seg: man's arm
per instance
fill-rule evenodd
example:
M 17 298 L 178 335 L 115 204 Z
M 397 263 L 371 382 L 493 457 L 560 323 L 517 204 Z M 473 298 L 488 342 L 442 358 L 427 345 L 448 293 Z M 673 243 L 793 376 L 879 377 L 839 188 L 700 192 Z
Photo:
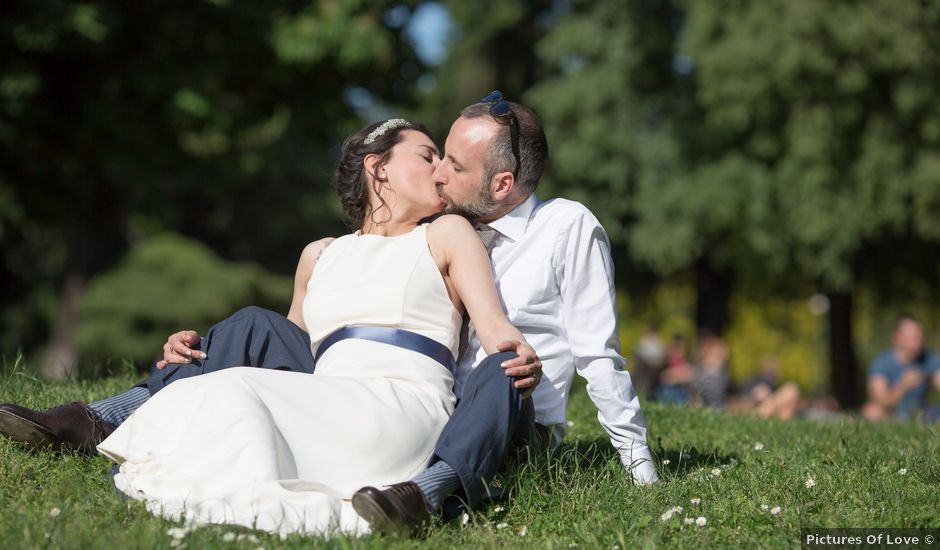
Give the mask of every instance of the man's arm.
M 886 411 L 892 411 L 910 389 L 921 383 L 924 379 L 923 373 L 916 369 L 909 368 L 905 368 L 903 375 L 894 386 L 891 386 L 886 376 L 876 373 L 870 375 L 868 381 L 868 392 L 871 400 Z
M 598 411 L 598 419 L 609 435 L 612 445 L 618 450 L 623 464 L 632 474 L 635 482 L 644 484 L 655 482 L 659 478 L 647 444 L 647 423 L 642 411 L 629 374 L 623 367 L 625 362 L 621 355 L 617 327 L 613 267 L 607 235 L 594 216 L 585 210 L 575 218 L 568 231 L 562 233 L 564 241 L 557 249 L 556 274 L 562 298 L 562 312 L 576 369 L 588 381 L 587 390 Z
M 940 391 L 940 356 L 938 356 L 932 352 L 928 352 L 927 362 L 925 371 L 926 371 L 934 387 L 938 391 Z

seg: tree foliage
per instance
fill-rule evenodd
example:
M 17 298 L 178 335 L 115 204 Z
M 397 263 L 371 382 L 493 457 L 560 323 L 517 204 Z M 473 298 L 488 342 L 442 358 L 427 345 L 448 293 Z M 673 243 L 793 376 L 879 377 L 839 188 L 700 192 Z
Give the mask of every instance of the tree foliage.
M 908 281 L 936 281 L 940 268 L 940 234 L 934 221 L 940 211 L 940 67 L 940 4 L 913 1 L 819 2 L 800 0 L 690 2 L 678 3 L 638 1 L 573 1 L 537 48 L 550 73 L 527 96 L 543 113 L 555 154 L 555 189 L 592 205 L 618 242 L 626 244 L 630 256 L 664 274 L 696 267 L 697 273 L 730 274 L 739 284 L 765 292 L 803 292 L 814 287 L 830 293 L 832 301 L 830 328 L 833 385 L 848 381 L 845 403 L 850 403 L 856 373 L 851 341 L 852 291 L 860 283 L 873 285 L 903 301 Z
M 524 92 L 541 78 L 543 72 L 535 51 L 535 45 L 551 28 L 557 2 L 550 0 L 513 0 L 469 2 L 448 0 L 443 2 L 451 16 L 453 31 L 449 37 L 449 48 L 445 61 L 433 71 L 435 85 L 422 96 L 417 118 L 425 122 L 433 132 L 443 138 L 462 108 L 477 101 L 494 89 L 500 89 L 506 98 L 520 101 Z
M 270 274 L 258 264 L 232 262 L 221 259 L 202 243 L 167 234 L 153 237 L 135 247 L 124 257 L 116 268 L 93 279 L 82 296 L 78 311 L 79 323 L 75 335 L 75 341 L 84 360 L 91 365 L 113 366 L 114 359 L 130 360 L 138 365 L 145 365 L 158 355 L 167 336 L 183 328 L 194 329 L 204 335 L 210 326 L 247 304 L 253 304 L 286 314 L 291 299 L 292 277 Z
M 395 3 L 342 0 L 303 3 L 275 0 L 252 2 L 116 2 L 75 3 L 60 0 L 12 1 L 0 8 L 0 147 L 0 240 L 4 262 L 0 272 L 3 349 L 34 348 L 48 336 L 59 287 L 72 274 L 86 281 L 115 265 L 134 242 L 169 229 L 206 242 L 225 258 L 254 260 L 279 273 L 291 272 L 302 247 L 313 238 L 342 231 L 338 206 L 329 183 L 333 161 L 340 139 L 363 123 L 345 97 L 352 85 L 373 92 L 390 104 L 410 102 L 415 78 L 399 71 L 402 62 L 420 63 L 400 28 L 387 25 L 384 13 Z
M 640 220 L 635 241 L 639 253 L 668 266 L 670 258 L 656 251 L 683 248 L 691 255 L 725 247 L 725 237 L 732 234 L 743 241 L 737 258 L 767 266 L 776 274 L 794 271 L 829 288 L 850 289 L 857 280 L 866 255 L 882 246 L 894 247 L 897 241 L 940 242 L 933 219 L 940 210 L 940 172 L 937 165 L 940 140 L 940 107 L 934 99 L 940 91 L 940 59 L 935 52 L 940 40 L 940 6 L 917 2 L 821 3 L 802 1 L 689 3 L 682 46 L 694 65 L 695 97 L 703 115 L 700 129 L 712 138 L 709 148 L 699 151 L 678 150 L 677 169 L 664 178 L 646 177 L 636 199 Z M 898 262 L 915 263 L 921 258 L 895 258 Z M 679 215 L 663 216 L 674 209 Z M 683 255 L 673 250 L 673 259 Z
M 526 96 L 541 110 L 552 137 L 557 187 L 563 194 L 582 197 L 596 208 L 617 238 L 629 243 L 631 254 L 663 272 L 684 268 L 703 256 L 743 272 L 756 268 L 764 274 L 800 273 L 809 280 L 835 288 L 851 288 L 863 257 L 880 246 L 911 238 L 921 243 L 940 243 L 940 234 L 932 220 L 940 210 L 940 172 L 937 167 L 940 138 L 940 105 L 934 100 L 940 90 L 940 58 L 935 53 L 940 40 L 940 6 L 918 2 L 817 3 L 810 0 L 758 2 L 726 1 L 677 5 L 639 0 L 630 2 L 574 2 L 538 46 L 539 57 L 551 70 Z

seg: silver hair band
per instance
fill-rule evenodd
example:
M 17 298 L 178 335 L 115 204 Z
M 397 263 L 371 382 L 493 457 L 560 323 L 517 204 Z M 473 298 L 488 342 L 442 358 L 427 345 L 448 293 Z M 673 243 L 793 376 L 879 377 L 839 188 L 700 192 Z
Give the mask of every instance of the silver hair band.
M 365 146 L 370 144 L 390 130 L 412 125 L 409 121 L 399 118 L 389 119 L 380 125 L 367 135 L 363 142 Z

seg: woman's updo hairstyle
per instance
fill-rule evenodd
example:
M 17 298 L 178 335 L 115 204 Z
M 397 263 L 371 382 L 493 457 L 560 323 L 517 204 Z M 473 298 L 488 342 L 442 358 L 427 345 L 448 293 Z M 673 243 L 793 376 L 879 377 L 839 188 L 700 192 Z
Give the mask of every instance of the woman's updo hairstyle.
M 369 125 L 350 136 L 342 144 L 339 161 L 336 168 L 333 181 L 349 226 L 353 229 L 361 229 L 367 216 L 373 217 L 376 212 L 371 210 L 368 187 L 368 179 L 363 159 L 370 154 L 377 154 L 378 158 L 372 175 L 375 181 L 373 190 L 382 202 L 383 207 L 387 206 L 379 191 L 381 183 L 386 182 L 384 178 L 379 177 L 379 171 L 389 160 L 392 148 L 402 140 L 402 131 L 407 130 L 415 130 L 431 137 L 429 132 L 424 125 L 398 118 L 376 123 Z M 381 223 L 373 218 L 373 223 Z

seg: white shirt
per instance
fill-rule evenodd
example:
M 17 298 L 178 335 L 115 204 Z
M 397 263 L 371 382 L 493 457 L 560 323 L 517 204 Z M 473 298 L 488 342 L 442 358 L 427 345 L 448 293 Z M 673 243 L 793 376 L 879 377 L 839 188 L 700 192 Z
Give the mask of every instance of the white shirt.
M 566 407 L 575 370 L 587 380 L 587 391 L 598 410 L 598 419 L 636 481 L 647 484 L 658 479 L 646 440 L 647 427 L 629 373 L 623 369 L 625 361 L 619 352 L 612 259 L 606 232 L 591 212 L 579 203 L 564 198 L 540 202 L 534 194 L 508 214 L 487 224 L 498 232 L 491 253 L 496 284 L 510 322 L 519 329 L 538 354 L 543 366 L 543 378 L 533 394 L 536 421 L 550 429 L 554 446 L 562 441 L 566 428 Z M 458 364 L 455 390 L 459 398 L 463 380 L 487 355 L 474 334 Z

